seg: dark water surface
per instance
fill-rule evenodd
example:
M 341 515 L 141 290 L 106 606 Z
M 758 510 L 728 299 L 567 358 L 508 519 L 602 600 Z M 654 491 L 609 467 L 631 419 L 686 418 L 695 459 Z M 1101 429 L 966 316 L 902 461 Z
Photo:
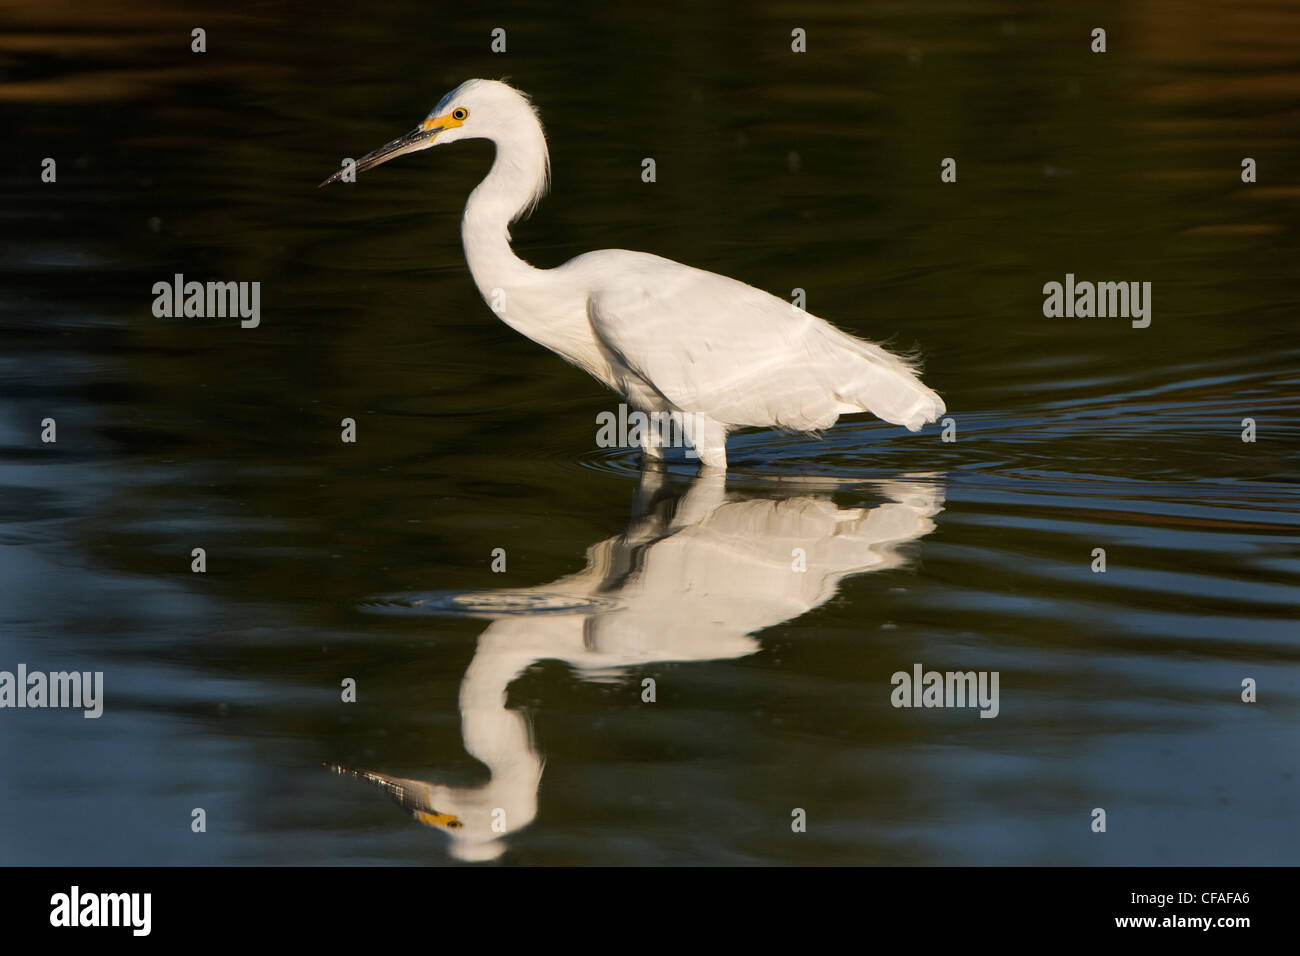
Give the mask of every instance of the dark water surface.
M 46 863 L 851 863 L 1293 864 L 1299 862 L 1300 348 L 1295 314 L 1300 297 L 1300 4 L 1131 1 L 1056 13 L 1043 4 L 961 1 L 941 4 L 564 4 L 324 4 L 0 3 L 0 557 L 0 668 L 103 670 L 105 714 L 0 709 L 0 863 Z M 461 79 L 505 76 L 535 97 L 549 131 L 556 187 L 533 219 L 515 228 L 517 250 L 543 267 L 596 247 L 640 248 L 740 278 L 783 297 L 805 288 L 809 310 L 863 336 L 918 348 L 957 425 L 956 443 L 856 417 L 816 439 L 757 431 L 733 437 L 728 481 L 695 481 L 685 462 L 643 479 L 633 451 L 596 448 L 594 417 L 618 399 L 494 319 L 471 284 L 459 247 L 459 209 L 492 158 L 479 142 L 403 158 L 347 187 L 315 188 L 333 167 L 410 128 Z M 1000 673 L 1000 714 L 892 708 L 890 677 L 914 666 Z M 153 317 L 151 286 L 174 275 L 262 283 L 262 323 Z M 1043 283 L 1082 279 L 1152 282 L 1152 323 L 1043 317 Z M 385 775 L 422 821 L 334 765 Z M 1108 53 L 1088 52 L 1092 27 L 1108 28 Z M 939 183 L 942 158 L 958 159 L 958 183 Z M 188 52 L 193 27 L 208 30 L 208 53 Z M 789 52 L 794 26 L 808 30 L 808 53 Z M 507 54 L 487 50 L 496 26 L 508 30 Z M 57 184 L 39 182 L 45 156 L 57 158 Z M 357 443 L 338 440 L 343 417 L 357 419 Z M 1258 161 L 1258 183 L 1241 182 L 1242 157 Z M 57 444 L 40 442 L 43 418 L 57 419 Z M 641 182 L 642 158 L 656 158 L 658 182 Z M 1093 808 L 1107 810 L 1107 833 L 1090 832 Z M 791 574 L 792 549 L 804 548 L 809 571 Z M 1240 701 L 1242 679 L 1257 681 L 1258 703 Z M 342 679 L 357 681 L 357 703 L 340 702 Z M 207 549 L 207 574 L 189 572 L 197 547 Z

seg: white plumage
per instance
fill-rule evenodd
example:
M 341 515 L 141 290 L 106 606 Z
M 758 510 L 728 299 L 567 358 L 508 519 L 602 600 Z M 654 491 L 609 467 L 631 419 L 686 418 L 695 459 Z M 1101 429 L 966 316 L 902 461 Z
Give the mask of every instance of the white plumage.
M 495 142 L 497 154 L 490 173 L 471 194 L 463 217 L 462 236 L 468 266 L 484 299 L 509 326 L 580 367 L 624 396 L 631 407 L 646 413 L 676 413 L 704 465 L 726 468 L 726 432 L 739 427 L 771 427 L 806 432 L 829 428 L 840 415 L 866 411 L 914 431 L 945 413 L 943 399 L 921 382 L 911 364 L 876 345 L 850 335 L 772 295 L 738 281 L 645 253 L 607 249 L 584 254 L 551 271 L 534 268 L 512 252 L 508 226 L 536 206 L 549 184 L 549 158 L 542 125 L 525 95 L 500 81 L 470 80 L 447 95 L 420 128 L 357 161 L 363 170 L 401 154 L 462 139 L 485 138 Z M 660 457 L 663 451 L 648 437 L 642 447 L 648 457 Z

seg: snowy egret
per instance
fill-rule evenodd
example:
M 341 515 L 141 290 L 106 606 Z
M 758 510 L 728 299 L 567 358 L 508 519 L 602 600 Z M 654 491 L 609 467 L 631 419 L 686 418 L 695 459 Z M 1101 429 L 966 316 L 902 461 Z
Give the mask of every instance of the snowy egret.
M 513 253 L 508 226 L 533 210 L 547 189 L 550 171 L 545 132 L 527 96 L 503 82 L 473 78 L 449 93 L 416 129 L 355 161 L 361 172 L 401 155 L 464 139 L 491 139 L 497 155 L 487 176 L 471 194 L 463 214 L 462 239 L 468 265 L 482 297 L 507 324 L 619 392 L 634 410 L 676 423 L 704 465 L 725 470 L 727 432 L 740 427 L 771 427 L 803 433 L 827 429 L 842 415 L 867 411 L 914 432 L 946 411 L 941 397 L 921 382 L 912 363 L 750 285 L 650 254 L 617 249 L 585 253 L 554 269 L 536 269 Z M 663 457 L 660 429 L 644 429 L 639 437 L 647 459 Z M 344 178 L 339 169 L 322 186 Z

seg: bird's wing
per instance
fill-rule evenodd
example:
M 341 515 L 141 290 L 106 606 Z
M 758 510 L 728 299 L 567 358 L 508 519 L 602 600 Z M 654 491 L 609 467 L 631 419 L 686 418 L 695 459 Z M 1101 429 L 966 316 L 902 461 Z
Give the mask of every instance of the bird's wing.
M 805 431 L 829 427 L 842 412 L 867 410 L 914 430 L 943 411 L 943 403 L 899 358 L 765 292 L 735 280 L 650 255 L 612 250 L 591 255 L 608 257 L 597 265 L 604 278 L 589 299 L 589 317 L 597 337 L 623 365 L 683 412 L 702 413 L 727 426 L 772 426 Z

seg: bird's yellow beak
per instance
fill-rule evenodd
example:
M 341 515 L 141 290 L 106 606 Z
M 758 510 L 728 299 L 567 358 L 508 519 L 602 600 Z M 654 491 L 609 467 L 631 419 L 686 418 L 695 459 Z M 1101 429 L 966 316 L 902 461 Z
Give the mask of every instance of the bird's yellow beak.
M 404 154 L 425 149 L 433 145 L 437 134 L 445 129 L 461 126 L 461 121 L 457 120 L 450 114 L 440 117 L 429 117 L 418 127 L 404 135 L 365 155 L 355 162 L 355 171 L 360 172 L 372 168 Z M 341 168 L 320 184 L 321 187 L 342 179 L 345 169 Z
M 460 829 L 463 825 L 459 818 L 454 815 L 435 811 L 428 811 L 416 810 L 413 815 L 417 821 L 427 826 L 436 827 L 442 827 L 450 829 Z

